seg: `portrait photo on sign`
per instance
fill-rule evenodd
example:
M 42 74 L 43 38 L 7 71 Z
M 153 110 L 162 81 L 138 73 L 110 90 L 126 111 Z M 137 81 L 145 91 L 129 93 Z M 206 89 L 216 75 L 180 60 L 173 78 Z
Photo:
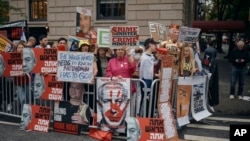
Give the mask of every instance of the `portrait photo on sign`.
M 33 70 L 36 64 L 36 58 L 34 52 L 32 48 L 27 47 L 23 49 L 23 71 L 26 73 L 31 73 Z
M 110 78 L 98 78 L 97 81 L 97 104 L 98 102 L 97 109 L 97 121 L 100 128 L 105 131 L 111 131 L 121 133 L 125 133 L 126 131 L 126 120 L 130 115 L 130 79 L 124 79 L 126 78 L 115 80 L 117 81 L 111 81 Z

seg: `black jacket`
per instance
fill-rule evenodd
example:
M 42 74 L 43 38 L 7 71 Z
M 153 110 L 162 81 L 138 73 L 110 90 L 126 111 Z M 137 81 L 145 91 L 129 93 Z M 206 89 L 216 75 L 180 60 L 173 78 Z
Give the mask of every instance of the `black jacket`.
M 237 49 L 239 48 L 234 48 L 230 55 L 229 61 L 232 62 L 232 65 L 238 68 L 242 68 L 246 67 L 246 65 L 249 61 L 249 55 L 247 50 L 245 49 L 247 48 L 243 48 L 242 50 Z M 240 62 L 241 58 L 242 59 L 244 59 L 244 62 Z M 239 61 L 239 62 L 236 62 L 236 59 L 240 60 Z

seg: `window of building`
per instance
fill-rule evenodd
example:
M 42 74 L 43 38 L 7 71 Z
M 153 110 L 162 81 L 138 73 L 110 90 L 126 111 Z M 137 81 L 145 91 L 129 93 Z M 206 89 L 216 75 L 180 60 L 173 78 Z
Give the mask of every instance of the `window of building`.
M 125 0 L 97 0 L 97 20 L 125 20 Z
M 47 0 L 30 0 L 30 14 L 29 12 L 30 20 L 33 21 L 47 21 Z

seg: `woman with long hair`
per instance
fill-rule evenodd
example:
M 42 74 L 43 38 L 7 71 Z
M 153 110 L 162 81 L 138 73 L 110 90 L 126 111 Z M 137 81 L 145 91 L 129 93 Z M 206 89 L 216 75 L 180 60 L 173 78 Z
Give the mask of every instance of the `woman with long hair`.
M 181 59 L 182 57 L 181 64 L 181 76 L 193 76 L 194 74 L 195 73 L 199 71 L 199 69 L 198 69 L 195 61 L 193 49 L 191 47 L 187 46 L 185 47 L 184 48 L 183 53 Z

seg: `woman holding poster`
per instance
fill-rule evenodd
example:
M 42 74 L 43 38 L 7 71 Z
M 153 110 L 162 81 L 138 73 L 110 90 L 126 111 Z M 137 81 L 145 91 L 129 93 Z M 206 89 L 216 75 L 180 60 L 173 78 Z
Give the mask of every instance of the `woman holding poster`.
M 181 63 L 181 76 L 193 76 L 194 74 L 195 73 L 199 71 L 199 69 L 197 67 L 197 63 L 195 62 L 193 50 L 191 47 L 187 46 L 188 47 L 184 47 L 183 56 L 180 58 L 182 58 Z

